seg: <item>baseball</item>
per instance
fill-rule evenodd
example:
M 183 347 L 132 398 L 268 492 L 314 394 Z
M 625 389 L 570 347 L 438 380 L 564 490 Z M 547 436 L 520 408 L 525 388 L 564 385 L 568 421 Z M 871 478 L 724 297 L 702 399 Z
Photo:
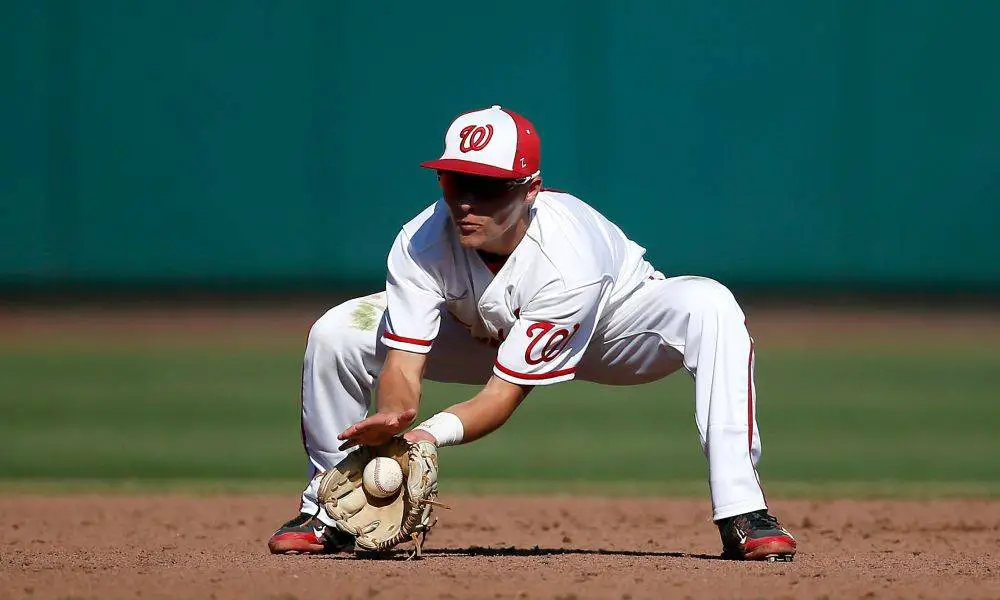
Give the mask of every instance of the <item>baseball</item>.
M 387 457 L 376 457 L 366 465 L 363 474 L 363 486 L 368 494 L 377 498 L 386 498 L 395 494 L 399 489 L 403 480 L 403 475 L 400 465 L 394 460 Z

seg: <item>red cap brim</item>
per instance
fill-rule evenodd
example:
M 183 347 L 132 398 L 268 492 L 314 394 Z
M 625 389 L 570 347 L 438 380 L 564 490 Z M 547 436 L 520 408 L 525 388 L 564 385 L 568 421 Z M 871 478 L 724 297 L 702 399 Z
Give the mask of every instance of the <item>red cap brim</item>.
M 421 163 L 420 167 L 442 171 L 455 172 L 487 177 L 510 179 L 517 179 L 530 174 L 524 174 L 485 164 L 457 159 L 439 159 Z

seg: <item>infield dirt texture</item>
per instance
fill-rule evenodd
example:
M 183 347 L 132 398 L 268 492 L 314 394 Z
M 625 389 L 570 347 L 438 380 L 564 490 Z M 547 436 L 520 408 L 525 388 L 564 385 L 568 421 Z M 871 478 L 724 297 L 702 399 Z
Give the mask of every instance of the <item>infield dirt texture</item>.
M 306 331 L 317 307 L 276 311 L 169 310 L 48 312 L 12 310 L 0 315 L 0 598 L 219 598 L 290 597 L 417 598 L 999 598 L 1000 587 L 1000 315 L 873 312 L 747 311 L 758 346 L 758 389 L 764 458 L 760 469 L 773 509 L 802 544 L 795 563 L 747 564 L 720 560 L 694 425 L 690 381 L 682 374 L 648 387 L 611 389 L 574 383 L 537 391 L 504 429 L 476 445 L 442 450 L 444 509 L 421 562 L 359 560 L 350 555 L 271 557 L 264 545 L 273 528 L 294 514 L 304 461 L 298 442 L 298 363 Z M 430 386 L 423 415 L 466 396 L 471 388 Z

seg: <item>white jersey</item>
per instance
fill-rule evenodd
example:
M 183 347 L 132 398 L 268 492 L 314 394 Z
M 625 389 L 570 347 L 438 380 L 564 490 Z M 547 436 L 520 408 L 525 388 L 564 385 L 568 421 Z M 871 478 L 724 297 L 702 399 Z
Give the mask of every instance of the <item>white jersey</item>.
M 519 385 L 541 385 L 570 380 L 593 335 L 602 327 L 602 319 L 654 274 L 654 269 L 643 257 L 645 251 L 597 211 L 574 196 L 544 189 L 534 200 L 528 232 L 495 276 L 475 250 L 461 247 L 444 200 L 431 205 L 403 227 L 391 249 L 388 260 L 386 324 L 381 342 L 391 348 L 421 353 L 429 352 L 438 334 L 441 318 L 453 318 L 468 328 L 472 337 L 499 345 L 493 371 L 496 376 Z

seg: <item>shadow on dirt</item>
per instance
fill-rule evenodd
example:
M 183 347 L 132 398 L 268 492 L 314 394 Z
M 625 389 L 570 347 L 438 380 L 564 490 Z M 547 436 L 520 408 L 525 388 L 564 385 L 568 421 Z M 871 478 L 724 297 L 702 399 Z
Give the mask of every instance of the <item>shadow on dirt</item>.
M 422 553 L 422 559 L 457 556 L 476 557 L 522 557 L 571 555 L 653 557 L 690 558 L 702 560 L 727 560 L 719 555 L 697 554 L 680 552 L 567 548 L 517 547 L 513 546 L 501 547 L 491 547 L 472 546 L 463 548 L 425 548 Z M 412 550 L 397 549 L 386 553 L 353 555 L 347 554 L 316 556 L 318 558 L 340 560 L 411 560 Z

